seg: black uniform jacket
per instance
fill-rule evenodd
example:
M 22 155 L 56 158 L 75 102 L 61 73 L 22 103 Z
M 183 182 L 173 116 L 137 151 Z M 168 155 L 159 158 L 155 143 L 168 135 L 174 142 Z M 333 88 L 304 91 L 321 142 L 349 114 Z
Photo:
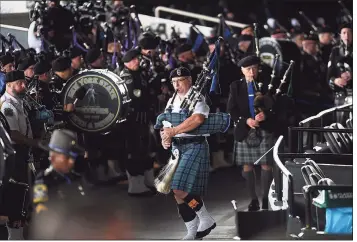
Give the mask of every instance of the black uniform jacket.
M 250 128 L 246 123 L 247 119 L 251 117 L 249 107 L 248 94 L 247 83 L 244 78 L 233 82 L 230 86 L 230 91 L 227 104 L 227 112 L 230 113 L 231 117 L 235 124 L 234 133 L 235 140 L 240 142 L 246 138 L 250 129 Z M 272 109 L 264 112 L 265 116 L 265 120 L 260 123 L 260 128 L 267 131 L 272 132 L 273 130 L 273 114 Z

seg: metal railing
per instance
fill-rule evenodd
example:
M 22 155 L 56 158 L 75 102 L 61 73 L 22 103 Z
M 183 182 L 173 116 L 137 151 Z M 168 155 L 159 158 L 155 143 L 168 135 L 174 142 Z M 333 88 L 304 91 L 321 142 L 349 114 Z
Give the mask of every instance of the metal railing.
M 160 12 L 166 12 L 175 14 L 179 15 L 196 19 L 198 19 L 210 22 L 219 23 L 220 23 L 220 19 L 218 18 L 213 17 L 205 15 L 194 13 L 186 11 L 180 10 L 175 9 L 162 6 L 159 6 L 155 8 L 155 17 L 160 18 Z M 241 23 L 225 20 L 226 24 L 230 26 L 241 28 L 248 26 L 249 25 Z
M 282 200 L 283 196 L 283 192 L 282 175 L 286 176 L 287 177 L 288 185 L 288 209 L 289 215 L 293 216 L 295 215 L 294 210 L 294 191 L 293 180 L 293 176 L 280 159 L 278 153 L 279 148 L 284 137 L 281 135 L 276 142 L 273 149 L 274 166 L 273 170 L 278 171 L 274 173 L 274 177 L 275 189 L 277 202 L 283 202 Z

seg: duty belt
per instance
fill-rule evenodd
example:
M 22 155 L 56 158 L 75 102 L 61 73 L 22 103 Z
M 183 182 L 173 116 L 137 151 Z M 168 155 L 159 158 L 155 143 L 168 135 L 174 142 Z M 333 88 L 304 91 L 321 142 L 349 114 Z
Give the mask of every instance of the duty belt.
M 172 140 L 173 144 L 178 145 L 184 145 L 192 143 L 200 143 L 206 140 L 206 137 L 202 136 L 197 136 L 195 137 L 173 137 Z

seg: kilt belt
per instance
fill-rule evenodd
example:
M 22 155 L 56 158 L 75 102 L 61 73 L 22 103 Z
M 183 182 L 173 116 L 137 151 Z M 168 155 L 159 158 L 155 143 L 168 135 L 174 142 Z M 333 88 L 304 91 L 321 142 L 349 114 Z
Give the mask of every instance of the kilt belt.
M 204 123 L 195 129 L 186 133 L 194 135 L 213 134 L 221 132 L 222 133 L 226 132 L 230 126 L 230 122 L 231 118 L 229 113 L 210 113 L 208 117 L 205 119 Z M 157 118 L 156 123 L 154 127 L 155 129 L 159 129 L 163 128 L 163 121 L 167 121 L 171 123 L 173 127 L 177 126 L 188 118 L 187 114 L 183 113 L 174 113 L 167 112 L 160 114 Z

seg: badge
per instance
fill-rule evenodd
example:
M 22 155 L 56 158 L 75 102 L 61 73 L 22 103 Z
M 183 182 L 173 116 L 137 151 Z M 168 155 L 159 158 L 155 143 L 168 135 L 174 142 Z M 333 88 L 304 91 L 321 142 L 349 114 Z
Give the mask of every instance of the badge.
M 133 92 L 134 96 L 139 98 L 141 95 L 141 90 L 139 89 L 134 89 Z
M 14 114 L 13 110 L 10 108 L 5 108 L 4 111 L 4 115 L 10 117 L 12 117 Z
M 177 75 L 180 76 L 181 76 L 181 69 L 177 69 Z
M 35 209 L 37 215 L 38 214 L 42 212 L 47 211 L 48 211 L 48 209 L 45 205 L 41 204 L 38 204 Z
M 48 189 L 46 185 L 44 184 L 36 184 L 34 187 L 33 203 L 42 203 L 48 201 Z

